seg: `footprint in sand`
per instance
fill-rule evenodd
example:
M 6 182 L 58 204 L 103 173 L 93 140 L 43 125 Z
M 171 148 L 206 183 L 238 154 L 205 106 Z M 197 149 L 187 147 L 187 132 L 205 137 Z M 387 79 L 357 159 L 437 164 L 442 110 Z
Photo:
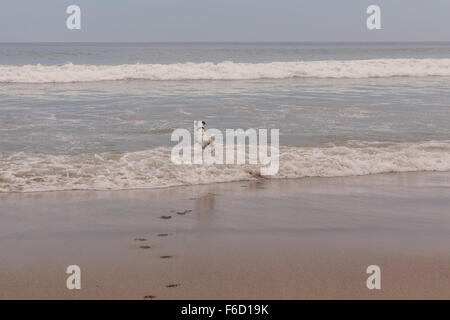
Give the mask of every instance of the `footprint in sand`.
M 145 297 L 144 295 L 144 300 L 151 300 L 157 298 L 155 296 L 151 295 L 146 295 Z
M 171 216 L 166 216 L 164 215 L 159 218 L 164 219 L 170 219 L 173 217 Z
M 147 239 L 145 238 L 135 238 L 134 241 L 139 241 L 140 242 L 147 241 Z
M 168 259 L 173 257 L 169 255 L 168 255 L 163 255 L 159 257 L 162 259 Z
M 181 285 L 179 284 L 170 284 L 165 286 L 168 288 L 173 288 L 178 287 Z
M 149 249 L 152 247 L 145 245 L 143 245 L 138 247 L 141 249 Z
M 179 215 L 184 215 L 188 213 L 192 212 L 192 210 L 183 210 L 185 211 L 177 212 L 175 212 Z
M 156 236 L 160 237 L 166 237 L 170 234 L 165 233 L 161 233 Z

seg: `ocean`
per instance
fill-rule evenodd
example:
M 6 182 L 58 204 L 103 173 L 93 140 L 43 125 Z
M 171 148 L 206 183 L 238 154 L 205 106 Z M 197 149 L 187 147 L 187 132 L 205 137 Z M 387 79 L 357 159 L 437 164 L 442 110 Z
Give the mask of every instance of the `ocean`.
M 0 44 L 0 193 L 69 190 L 117 190 L 166 187 L 260 179 L 251 174 L 251 165 L 175 165 L 170 161 L 171 133 L 176 128 L 193 129 L 193 120 L 205 120 L 208 128 L 226 129 L 275 128 L 280 129 L 280 170 L 272 179 L 366 175 L 391 172 L 450 171 L 450 43 L 126 43 L 63 43 L 7 44 Z

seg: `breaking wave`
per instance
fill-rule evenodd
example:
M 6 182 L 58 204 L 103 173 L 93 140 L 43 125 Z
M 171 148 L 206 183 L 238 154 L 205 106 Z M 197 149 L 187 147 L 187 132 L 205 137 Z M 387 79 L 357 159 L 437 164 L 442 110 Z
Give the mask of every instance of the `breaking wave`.
M 75 65 L 70 63 L 62 65 L 26 65 L 20 66 L 0 65 L 0 83 L 58 83 L 104 81 L 129 80 L 238 80 L 265 79 L 308 78 L 361 78 L 406 77 L 450 76 L 450 59 L 370 59 L 372 60 L 324 61 L 271 62 L 261 63 L 237 63 L 228 61 L 219 63 L 206 62 L 202 63 L 146 64 L 100 65 Z
M 112 152 L 97 154 L 57 155 L 24 153 L 0 154 L 0 192 L 24 192 L 70 190 L 117 190 L 147 188 L 156 188 L 186 185 L 205 184 L 258 179 L 258 166 L 252 165 L 175 165 L 170 161 L 171 148 L 161 147 L 142 151 L 130 152 Z M 363 175 L 394 172 L 435 171 L 450 171 L 450 141 L 432 141 L 420 143 L 397 143 L 393 144 L 377 143 L 358 143 L 347 146 L 338 146 L 319 148 L 280 147 L 279 173 L 268 178 L 328 177 Z

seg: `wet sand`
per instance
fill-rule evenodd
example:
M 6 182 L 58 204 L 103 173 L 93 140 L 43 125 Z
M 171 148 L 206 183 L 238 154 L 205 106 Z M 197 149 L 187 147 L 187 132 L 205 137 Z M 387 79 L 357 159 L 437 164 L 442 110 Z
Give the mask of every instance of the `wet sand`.
M 403 173 L 341 178 L 308 178 L 282 181 L 266 180 L 164 189 L 103 192 L 86 191 L 0 194 L 0 299 L 351 299 L 450 299 L 450 173 Z M 65 268 L 74 264 L 81 266 L 81 290 L 67 290 Z M 374 264 L 381 267 L 381 290 L 367 290 L 366 285 L 366 267 Z

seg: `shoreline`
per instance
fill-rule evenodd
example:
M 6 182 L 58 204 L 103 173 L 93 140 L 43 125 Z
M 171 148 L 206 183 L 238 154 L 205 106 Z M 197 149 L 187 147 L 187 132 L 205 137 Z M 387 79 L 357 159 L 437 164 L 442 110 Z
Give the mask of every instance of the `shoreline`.
M 0 197 L 3 196 L 22 194 L 60 193 L 95 192 L 123 192 L 136 191 L 138 192 L 143 191 L 162 190 L 182 188 L 199 187 L 215 186 L 224 184 L 255 183 L 259 184 L 268 181 L 293 181 L 305 179 L 325 179 L 352 178 L 388 175 L 421 174 L 445 174 L 450 172 L 450 171 L 436 170 L 425 170 L 421 171 L 400 171 L 386 172 L 363 174 L 357 174 L 345 176 L 308 176 L 298 177 L 266 178 L 261 175 L 254 175 L 255 179 L 250 179 L 231 181 L 222 181 L 193 184 L 187 184 L 153 187 L 140 187 L 125 189 L 78 189 L 56 190 L 28 191 L 16 191 L 0 192 Z
M 111 191 L 59 191 L 28 193 L 0 194 L 0 250 L 2 257 L 0 264 L 0 299 L 197 299 L 450 299 L 450 216 L 448 209 L 450 194 L 450 172 L 416 172 L 328 178 L 318 177 L 296 179 L 247 181 L 156 189 Z M 82 274 L 82 289 L 69 291 L 65 286 L 67 275 L 64 270 L 71 264 L 80 265 Z M 368 290 L 365 285 L 367 265 L 379 264 L 382 274 L 382 290 Z

